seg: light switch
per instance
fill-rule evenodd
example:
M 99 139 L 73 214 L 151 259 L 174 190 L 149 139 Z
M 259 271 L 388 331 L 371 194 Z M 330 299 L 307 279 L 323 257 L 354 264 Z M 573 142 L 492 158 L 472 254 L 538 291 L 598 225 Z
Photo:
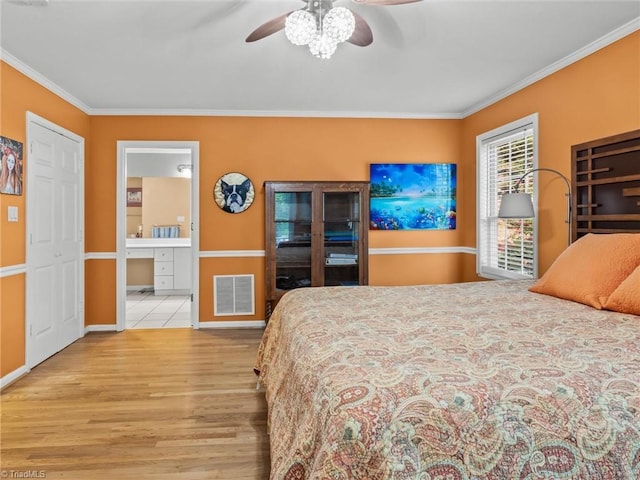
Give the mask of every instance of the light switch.
M 183 222 L 185 221 L 185 217 L 183 216 L 177 216 L 177 222 Z
M 16 206 L 8 206 L 8 222 L 18 222 L 18 207 Z

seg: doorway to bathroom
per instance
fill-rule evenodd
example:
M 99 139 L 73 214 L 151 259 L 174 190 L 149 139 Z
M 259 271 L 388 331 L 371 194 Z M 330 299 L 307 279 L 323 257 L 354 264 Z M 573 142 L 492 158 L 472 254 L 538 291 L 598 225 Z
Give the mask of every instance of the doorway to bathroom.
M 174 328 L 198 328 L 198 262 L 199 256 L 198 227 L 198 142 L 118 141 L 117 247 L 117 329 Z

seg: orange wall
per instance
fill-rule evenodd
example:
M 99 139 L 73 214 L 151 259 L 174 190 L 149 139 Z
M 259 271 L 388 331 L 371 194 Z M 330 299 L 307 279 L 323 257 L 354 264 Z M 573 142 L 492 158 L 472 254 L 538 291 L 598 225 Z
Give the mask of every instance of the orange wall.
M 539 113 L 539 167 L 556 169 L 571 178 L 571 146 L 591 140 L 640 128 L 640 32 L 636 32 L 605 48 L 468 117 L 463 120 L 462 168 L 475 173 L 476 153 L 476 136 L 535 112 Z M 539 275 L 543 274 L 566 246 L 566 204 L 564 195 L 566 188 L 559 177 L 544 172 L 539 175 Z M 466 215 L 461 215 L 460 229 L 464 245 L 475 246 L 476 238 L 475 216 L 467 209 L 475 207 L 476 178 L 474 174 L 464 176 L 460 180 Z M 475 279 L 475 265 L 466 268 L 463 277 L 466 281 Z
M 91 169 L 86 190 L 87 226 L 87 252 L 115 252 L 116 198 L 116 149 L 118 140 L 195 140 L 200 142 L 200 251 L 235 250 L 264 250 L 264 180 L 368 180 L 370 163 L 460 163 L 460 120 L 334 119 L 296 118 L 93 116 L 91 120 Z M 264 259 L 249 258 L 203 259 L 200 263 L 200 320 L 264 320 Z M 212 276 L 218 274 L 252 274 L 256 277 L 256 315 L 247 317 L 213 317 Z M 242 172 L 251 179 L 257 191 L 252 206 L 240 215 L 230 215 L 222 211 L 213 201 L 213 187 L 221 175 L 232 171 Z M 430 232 L 371 232 L 369 241 L 372 248 L 392 247 L 454 246 L 460 244 L 460 229 L 452 231 Z M 410 275 L 418 283 L 443 282 L 462 278 L 458 259 L 437 259 L 430 254 L 414 259 L 421 266 Z M 406 282 L 406 273 L 386 266 L 384 261 L 372 262 L 371 283 L 401 284 Z M 115 320 L 110 311 L 99 309 L 98 324 L 113 324 Z M 429 269 L 429 262 L 436 260 L 438 267 Z M 87 282 L 87 291 L 94 290 Z
M 0 377 L 5 375 L 19 368 L 25 364 L 25 330 L 24 326 L 25 320 L 25 274 L 19 274 L 0 279 L 0 317 Z
M 368 180 L 370 163 L 458 162 L 458 229 L 454 231 L 422 232 L 370 232 L 370 248 L 402 247 L 475 246 L 475 138 L 482 133 L 532 113 L 539 112 L 539 166 L 555 168 L 570 175 L 570 145 L 640 127 L 640 33 L 635 33 L 463 120 L 332 119 L 287 118 L 88 116 L 4 63 L 0 63 L 0 134 L 25 142 L 25 111 L 30 110 L 85 138 L 85 206 L 86 228 L 85 251 L 95 253 L 116 251 L 116 141 L 121 140 L 196 140 L 200 142 L 200 250 L 264 250 L 264 192 L 262 184 L 265 180 Z M 412 255 L 371 255 L 370 260 L 370 284 L 381 285 L 448 282 L 476 279 L 473 254 Z M 2 349 L 0 377 L 24 364 L 24 274 L 0 278 L 0 345 Z M 200 263 L 200 320 L 213 320 L 212 275 L 252 273 L 256 276 L 256 316 L 232 320 L 264 319 L 264 258 L 203 258 Z M 541 174 L 540 179 L 540 273 L 544 272 L 565 246 L 563 189 L 560 184 Z M 86 262 L 85 324 L 90 325 L 115 324 L 115 260 L 90 260 Z M 0 267 L 25 263 L 25 197 L 0 195 L 0 225 L 2 232 Z M 212 189 L 219 176 L 234 170 L 250 176 L 257 190 L 254 204 L 242 215 L 227 215 L 213 202 Z M 6 205 L 17 205 L 21 211 L 19 223 L 6 223 Z
M 89 135 L 89 116 L 40 85 L 29 79 L 4 62 L 0 62 L 0 134 L 24 143 L 23 154 L 25 169 L 23 175 L 25 189 L 23 196 L 0 195 L 0 229 L 1 233 L 0 252 L 0 266 L 5 267 L 26 264 L 25 251 L 26 239 L 25 216 L 26 197 L 29 193 L 26 177 L 29 166 L 26 141 L 26 112 L 31 111 L 87 139 Z M 0 377 L 25 364 L 25 281 L 24 274 L 0 278 L 0 299 L 2 315 L 0 319 L 0 344 L 1 353 Z M 10 205 L 19 207 L 19 221 L 15 223 L 7 223 L 7 209 Z
M 464 258 L 472 256 L 464 253 L 444 253 L 442 254 L 393 254 L 373 255 L 369 257 L 369 284 L 374 285 L 385 285 L 389 286 L 400 285 L 431 284 L 461 282 L 460 272 L 463 270 Z M 390 276 L 388 272 L 394 272 Z

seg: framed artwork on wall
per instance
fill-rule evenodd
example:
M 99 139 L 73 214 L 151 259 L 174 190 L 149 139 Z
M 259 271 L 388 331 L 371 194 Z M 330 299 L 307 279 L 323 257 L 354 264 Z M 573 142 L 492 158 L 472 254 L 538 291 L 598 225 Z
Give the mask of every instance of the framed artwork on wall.
M 131 188 L 127 188 L 127 207 L 142 207 L 142 188 L 136 187 Z
M 223 175 L 219 178 L 214 187 L 213 196 L 216 203 L 223 211 L 234 214 L 244 212 L 253 202 L 255 195 L 254 187 L 250 179 L 241 173 L 235 172 L 231 172 Z
M 456 228 L 456 164 L 370 164 L 370 230 L 447 230 Z
M 23 187 L 23 143 L 0 135 L 0 152 L 1 156 L 0 171 L 0 193 L 12 195 L 22 195 Z

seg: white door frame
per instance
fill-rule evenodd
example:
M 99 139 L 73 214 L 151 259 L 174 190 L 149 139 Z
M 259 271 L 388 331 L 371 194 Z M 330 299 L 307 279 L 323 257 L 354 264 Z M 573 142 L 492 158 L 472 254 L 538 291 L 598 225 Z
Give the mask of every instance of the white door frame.
M 116 212 L 117 216 L 116 235 L 116 297 L 117 307 L 116 312 L 117 318 L 116 327 L 117 331 L 125 330 L 126 314 L 126 291 L 127 287 L 126 272 L 126 180 L 127 176 L 126 165 L 126 150 L 132 148 L 145 148 L 190 149 L 192 166 L 191 189 L 191 230 L 192 282 L 191 326 L 198 329 L 199 299 L 199 163 L 199 141 L 117 141 L 117 200 Z
M 33 366 L 34 351 L 30 333 L 33 322 L 33 306 L 37 300 L 35 297 L 34 286 L 30 283 L 33 275 L 30 275 L 32 253 L 30 240 L 35 230 L 33 196 L 29 195 L 29 188 L 33 183 L 36 172 L 34 166 L 28 164 L 28 153 L 32 139 L 32 125 L 38 125 L 70 139 L 79 144 L 79 202 L 78 223 L 80 230 L 80 255 L 84 257 L 85 251 L 85 230 L 84 217 L 85 201 L 84 192 L 85 183 L 84 174 L 85 152 L 85 139 L 74 133 L 32 112 L 26 111 L 26 149 L 23 155 L 27 159 L 26 166 L 27 175 L 25 192 L 26 198 L 26 210 L 25 214 L 26 224 L 25 250 L 26 260 L 25 325 L 25 364 L 29 371 Z M 85 277 L 84 258 L 79 259 L 79 268 L 78 297 L 80 301 L 79 309 L 78 338 L 83 337 L 85 332 L 84 305 Z

